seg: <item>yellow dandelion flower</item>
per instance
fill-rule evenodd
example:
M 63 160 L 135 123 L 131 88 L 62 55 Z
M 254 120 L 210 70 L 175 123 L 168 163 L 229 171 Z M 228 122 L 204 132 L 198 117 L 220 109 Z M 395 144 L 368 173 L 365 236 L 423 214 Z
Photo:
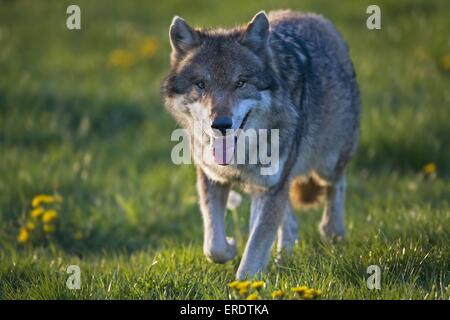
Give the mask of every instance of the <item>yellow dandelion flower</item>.
M 36 207 L 38 208 L 33 209 L 30 214 L 32 218 L 37 218 L 42 215 L 42 214 L 44 211 L 45 210 L 41 207 Z
M 20 229 L 19 234 L 17 239 L 19 243 L 24 244 L 28 242 L 29 240 L 29 230 L 28 232 L 27 228 L 24 227 Z
M 109 56 L 108 61 L 108 65 L 113 66 L 111 67 L 127 68 L 133 65 L 134 63 L 134 55 L 130 51 L 123 49 L 115 49 Z
M 302 295 L 308 290 L 308 287 L 306 286 L 298 286 L 300 287 L 295 287 L 291 289 L 291 291 L 297 294 Z
M 240 281 L 236 280 L 231 282 L 229 284 L 228 282 L 228 287 L 235 289 L 237 289 L 237 288 L 240 283 Z
M 265 286 L 265 282 L 263 281 L 256 281 L 251 284 L 251 288 L 259 290 L 258 289 L 264 288 L 263 287 Z
M 58 215 L 56 211 L 54 210 L 49 210 L 44 212 L 42 219 L 44 223 L 48 223 L 56 219 Z
M 258 295 L 255 293 L 251 293 L 253 294 L 248 295 L 246 299 L 247 300 L 258 300 Z
M 303 299 L 308 300 L 314 299 L 318 297 L 321 293 L 321 291 L 319 290 L 312 289 L 308 289 L 303 293 L 302 297 Z
M 239 290 L 239 294 L 242 295 L 246 295 L 248 292 L 248 288 L 242 288 L 240 289 Z
M 37 207 L 42 203 L 51 203 L 56 201 L 54 196 L 41 194 L 34 197 L 32 201 L 32 207 L 36 208 Z
M 436 173 L 437 169 L 436 165 L 434 163 L 430 162 L 431 163 L 427 163 L 422 169 L 424 173 L 428 175 L 432 175 L 432 174 Z
M 450 71 L 450 54 L 445 54 L 445 55 L 441 57 L 440 64 L 443 69 L 447 71 Z
M 30 222 L 27 223 L 26 228 L 27 230 L 31 231 L 35 229 L 36 227 L 35 223 L 30 221 Z
M 273 299 L 277 299 L 282 298 L 287 294 L 284 291 L 280 290 L 275 290 L 277 291 L 273 291 L 271 295 Z
M 55 231 L 55 227 L 53 225 L 49 224 L 44 224 L 43 227 L 43 231 L 46 233 L 53 233 Z
M 251 282 L 249 281 L 243 281 L 239 282 L 239 284 L 237 284 L 236 288 L 240 290 L 243 289 L 244 289 L 248 290 L 251 284 Z
M 156 52 L 159 46 L 159 42 L 157 38 L 153 37 L 149 37 L 144 39 L 141 43 L 139 48 L 140 56 L 144 58 L 151 58 Z
M 305 300 L 309 300 L 313 299 L 313 297 L 312 293 L 311 293 L 307 291 L 308 292 L 305 292 L 302 296 L 303 299 Z

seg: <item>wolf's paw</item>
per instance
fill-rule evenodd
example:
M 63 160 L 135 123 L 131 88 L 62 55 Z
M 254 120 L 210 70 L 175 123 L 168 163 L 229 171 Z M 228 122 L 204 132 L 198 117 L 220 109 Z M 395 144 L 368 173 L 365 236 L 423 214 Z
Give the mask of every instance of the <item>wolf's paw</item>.
M 234 238 L 229 238 L 227 237 L 225 245 L 217 246 L 213 246 L 210 248 L 204 248 L 204 253 L 208 260 L 215 263 L 224 263 L 228 261 L 233 259 L 236 255 L 237 253 L 236 244 Z
M 339 242 L 344 240 L 345 238 L 345 228 L 343 225 L 339 225 L 328 223 L 322 223 L 319 225 L 319 229 L 322 240 L 330 242 Z

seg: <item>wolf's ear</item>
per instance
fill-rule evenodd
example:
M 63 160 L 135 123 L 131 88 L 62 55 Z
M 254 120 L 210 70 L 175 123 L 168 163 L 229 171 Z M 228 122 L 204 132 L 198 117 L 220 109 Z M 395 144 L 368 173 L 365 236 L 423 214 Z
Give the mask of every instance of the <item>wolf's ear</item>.
M 256 52 L 261 50 L 265 47 L 269 33 L 269 22 L 266 13 L 263 11 L 261 11 L 255 15 L 252 20 L 248 25 L 242 36 L 241 43 Z
M 200 38 L 197 32 L 188 25 L 182 17 L 175 16 L 172 21 L 169 32 L 170 42 L 173 50 L 178 56 L 181 55 L 190 49 L 200 44 Z

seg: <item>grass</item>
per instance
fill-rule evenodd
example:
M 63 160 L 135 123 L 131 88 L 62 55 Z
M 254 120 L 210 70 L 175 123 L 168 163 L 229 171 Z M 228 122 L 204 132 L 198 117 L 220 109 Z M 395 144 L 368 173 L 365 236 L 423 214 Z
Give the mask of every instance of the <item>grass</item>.
M 168 68 L 169 47 L 167 29 L 173 15 L 180 14 L 195 25 L 232 25 L 247 21 L 260 9 L 287 8 L 320 12 L 332 20 L 348 42 L 359 80 L 363 105 L 361 140 L 358 152 L 349 169 L 347 212 L 348 242 L 334 246 L 321 243 L 317 230 L 321 209 L 298 213 L 301 224 L 301 241 L 293 256 L 281 265 L 270 264 L 265 279 L 269 290 L 284 289 L 303 284 L 321 290 L 324 299 L 446 299 L 450 298 L 450 204 L 450 143 L 450 79 L 449 2 L 445 1 L 378 1 L 382 11 L 382 31 L 370 31 L 365 27 L 366 9 L 370 1 L 261 1 L 193 1 L 189 3 L 174 0 L 159 3 L 141 2 L 78 1 L 82 12 L 82 31 L 68 31 L 65 26 L 66 1 L 0 1 L 0 299 L 229 299 L 231 293 L 225 284 L 233 279 L 240 257 L 225 265 L 208 264 L 202 253 L 202 229 L 196 201 L 194 167 L 174 166 L 170 160 L 170 132 L 177 127 L 164 110 L 159 94 L 159 84 Z M 23 246 L 17 242 L 17 234 L 29 216 L 32 197 L 42 193 L 58 193 L 64 197 L 53 235 Z M 82 274 L 82 290 L 68 290 L 65 285 L 67 265 L 79 264 Z M 368 290 L 366 268 L 374 263 L 382 269 L 381 290 Z M 239 229 L 246 235 L 249 203 L 247 198 L 239 209 Z M 434 175 L 424 175 L 422 167 L 433 162 L 438 169 Z M 155 53 L 141 49 L 148 39 L 153 41 Z M 228 215 L 227 222 L 230 232 L 237 227 Z

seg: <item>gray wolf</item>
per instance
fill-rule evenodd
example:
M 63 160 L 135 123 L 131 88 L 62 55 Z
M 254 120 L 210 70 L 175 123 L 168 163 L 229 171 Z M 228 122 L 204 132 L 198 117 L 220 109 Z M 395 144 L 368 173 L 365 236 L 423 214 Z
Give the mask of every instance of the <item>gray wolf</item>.
M 272 246 L 277 238 L 277 253 L 290 252 L 297 240 L 298 228 L 292 205 L 306 205 L 315 202 L 322 194 L 325 202 L 323 216 L 318 230 L 325 239 L 341 239 L 345 236 L 344 209 L 346 186 L 346 167 L 356 149 L 359 133 L 360 104 L 358 87 L 346 44 L 331 22 L 320 15 L 287 11 L 277 11 L 267 14 L 260 12 L 246 25 L 230 29 L 208 29 L 192 28 L 180 17 L 174 17 L 169 32 L 171 47 L 171 70 L 161 86 L 166 108 L 176 120 L 192 137 L 192 146 L 209 146 L 214 151 L 214 132 L 223 133 L 235 129 L 279 129 L 279 165 L 276 174 L 260 175 L 260 164 L 229 164 L 217 162 L 203 162 L 198 151 L 191 154 L 196 160 L 199 202 L 204 224 L 204 253 L 211 262 L 222 263 L 234 258 L 237 252 L 234 239 L 226 236 L 224 221 L 227 200 L 230 189 L 237 186 L 251 195 L 251 201 L 249 237 L 236 276 L 237 280 L 261 275 L 269 260 Z M 203 123 L 206 128 L 201 135 L 193 132 L 194 121 Z

